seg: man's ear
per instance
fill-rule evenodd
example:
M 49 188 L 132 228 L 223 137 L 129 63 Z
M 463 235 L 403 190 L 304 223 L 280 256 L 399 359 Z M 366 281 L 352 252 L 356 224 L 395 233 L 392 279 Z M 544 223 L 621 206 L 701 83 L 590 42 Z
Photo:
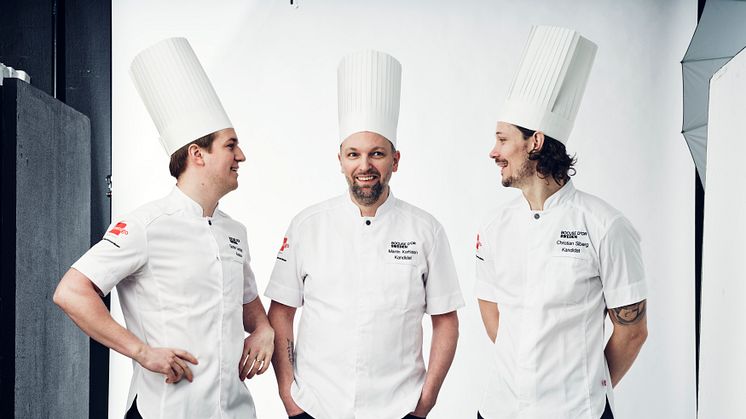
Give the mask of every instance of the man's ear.
M 196 144 L 190 144 L 187 151 L 188 160 L 193 164 L 200 166 L 204 166 L 205 162 L 204 161 L 204 155 L 203 157 L 204 150 Z
M 545 142 L 545 136 L 543 132 L 541 131 L 536 131 L 533 135 L 531 139 L 532 146 L 530 152 L 533 153 L 537 153 L 541 151 Z
M 400 153 L 398 150 L 394 153 L 393 158 L 393 167 L 392 172 L 396 172 L 398 169 L 398 164 L 400 160 Z

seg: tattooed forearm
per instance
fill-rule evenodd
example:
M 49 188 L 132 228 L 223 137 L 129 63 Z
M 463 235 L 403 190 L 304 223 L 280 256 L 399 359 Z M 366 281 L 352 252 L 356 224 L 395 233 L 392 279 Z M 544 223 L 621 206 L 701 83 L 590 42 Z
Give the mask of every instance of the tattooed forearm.
M 294 346 L 293 341 L 289 340 L 291 339 L 286 339 L 287 341 L 287 348 L 288 358 L 292 366 L 293 365 L 295 364 L 295 359 Z
M 621 307 L 611 309 L 612 320 L 616 323 L 622 325 L 632 325 L 637 323 L 645 317 L 646 311 L 646 299 L 637 303 Z

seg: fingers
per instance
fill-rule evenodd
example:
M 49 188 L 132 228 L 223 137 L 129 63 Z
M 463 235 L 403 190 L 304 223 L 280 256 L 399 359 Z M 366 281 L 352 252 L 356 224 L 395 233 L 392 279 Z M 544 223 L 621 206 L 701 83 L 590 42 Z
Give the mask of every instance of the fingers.
M 182 371 L 184 378 L 185 378 L 190 382 L 194 381 L 193 380 L 193 375 L 190 369 L 184 360 L 176 356 L 175 361 L 175 362 Z
M 265 356 L 261 365 L 261 368 L 257 371 L 257 375 L 260 375 L 267 371 L 267 368 L 268 370 L 270 364 L 271 356 Z
M 182 378 L 186 378 L 189 382 L 193 382 L 193 374 L 186 361 L 196 365 L 198 362 L 196 358 L 191 354 L 183 350 L 177 349 L 164 348 L 166 358 L 164 367 L 161 372 L 166 376 L 166 382 L 175 384 L 179 382 Z
M 264 373 L 267 369 L 270 363 L 269 357 L 265 356 L 263 352 L 259 352 L 256 356 L 249 348 L 249 351 L 243 355 L 239 366 L 239 376 L 241 380 L 250 379 L 255 375 Z
M 253 359 L 253 364 L 247 375 L 247 378 L 250 379 L 255 375 L 260 375 L 266 371 L 270 363 L 270 356 L 267 356 L 265 351 L 260 351 Z
M 166 383 L 174 383 L 174 384 L 181 380 L 181 376 L 180 371 L 176 371 L 178 367 L 172 366 L 174 365 L 169 365 L 169 366 L 165 368 L 163 372 L 166 376 Z
M 247 376 L 247 380 L 252 378 L 256 375 L 264 361 L 256 357 L 253 361 L 251 368 Z
M 239 366 L 239 376 L 242 381 L 246 379 L 251 370 L 252 364 L 255 358 L 250 357 L 251 353 L 249 348 L 249 350 L 244 352 L 241 358 Z
M 183 350 L 178 349 L 174 349 L 173 351 L 175 355 L 176 355 L 180 358 L 185 360 L 197 366 L 198 362 L 197 358 L 188 352 Z
M 252 362 L 248 361 L 243 364 L 239 373 L 239 377 L 242 381 L 246 379 L 249 373 L 251 368 Z

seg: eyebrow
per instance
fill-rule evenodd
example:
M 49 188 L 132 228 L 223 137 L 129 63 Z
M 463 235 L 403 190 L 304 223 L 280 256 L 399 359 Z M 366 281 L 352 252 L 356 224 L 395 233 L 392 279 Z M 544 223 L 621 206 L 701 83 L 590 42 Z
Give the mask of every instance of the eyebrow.
M 369 152 L 377 151 L 382 150 L 386 150 L 386 147 L 382 146 L 377 146 L 369 150 Z M 359 151 L 357 148 L 353 147 L 346 147 L 348 148 L 344 148 L 343 151 L 350 152 L 350 151 L 359 152 Z

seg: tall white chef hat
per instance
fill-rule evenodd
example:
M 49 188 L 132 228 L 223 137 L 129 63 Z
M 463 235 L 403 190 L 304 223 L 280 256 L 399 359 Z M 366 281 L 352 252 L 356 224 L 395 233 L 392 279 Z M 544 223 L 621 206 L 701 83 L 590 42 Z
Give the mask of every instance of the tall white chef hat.
M 401 65 L 394 57 L 382 52 L 371 50 L 365 50 L 348 55 L 342 59 L 338 67 L 338 107 L 340 143 L 352 134 L 363 131 L 369 131 L 377 133 L 389 140 L 396 147 L 397 130 L 400 102 L 401 80 Z
M 160 141 L 168 155 L 194 140 L 219 130 L 233 127 L 212 85 L 188 41 L 184 38 L 170 38 L 161 41 L 140 52 L 133 61 L 130 68 L 130 74 L 137 90 L 160 134 Z
M 572 129 L 587 82 L 597 49 L 596 45 L 573 30 L 559 27 L 541 26 L 533 26 L 518 70 L 503 108 L 499 120 L 533 130 L 541 131 L 565 145 Z

